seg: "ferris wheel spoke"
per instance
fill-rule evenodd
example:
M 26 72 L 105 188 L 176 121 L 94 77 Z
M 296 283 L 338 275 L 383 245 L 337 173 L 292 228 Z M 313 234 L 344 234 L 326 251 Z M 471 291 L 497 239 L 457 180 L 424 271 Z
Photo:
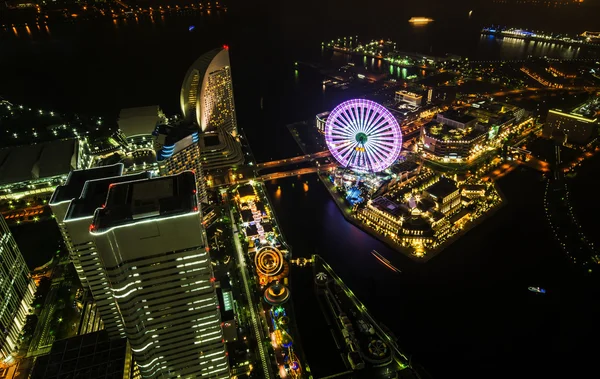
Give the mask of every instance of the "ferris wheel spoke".
M 390 125 L 382 124 L 381 124 L 370 133 L 371 134 L 369 135 L 374 137 L 378 135 L 383 134 L 389 133 L 396 134 Z
M 376 151 L 384 157 L 388 157 L 393 153 L 394 149 L 384 145 L 374 145 L 373 148 L 374 151 Z
M 379 162 L 383 161 L 385 158 L 386 154 L 380 150 L 377 146 L 371 146 L 369 149 L 369 151 L 372 155 L 376 157 Z
M 377 115 L 380 116 L 380 117 L 373 120 L 373 121 L 369 126 L 367 130 L 367 134 L 370 135 L 374 132 L 378 131 L 377 130 L 385 128 L 385 127 L 388 122 L 384 116 L 382 115 Z
M 382 144 L 380 143 L 394 143 L 399 140 L 392 135 L 385 136 L 385 135 L 381 136 L 375 137 L 370 137 L 369 140 L 370 142 Z
M 353 136 L 354 135 L 351 129 L 349 128 L 343 127 L 337 121 L 333 123 L 340 128 L 332 130 L 332 134 L 344 135 L 345 136 L 349 138 Z
M 354 134 L 356 133 L 356 126 L 350 115 L 350 114 L 347 113 L 347 110 L 343 111 L 345 112 L 340 112 L 339 117 L 339 122 L 344 124 L 344 129 L 348 131 L 349 133 Z
M 357 107 L 358 114 L 359 128 L 361 130 L 363 130 L 364 126 L 365 118 L 364 118 L 366 110 L 366 109 L 367 108 L 362 105 L 361 105 Z
M 367 120 L 366 121 L 364 126 L 364 130 L 366 134 L 369 134 L 369 129 L 370 131 L 371 127 L 375 121 L 376 121 L 379 114 L 379 113 L 372 109 L 370 109 Z
M 356 109 L 354 108 L 350 108 L 347 112 L 351 121 L 352 129 L 352 131 L 355 135 L 360 129 L 360 125 L 358 119 L 357 120 Z
M 353 142 L 355 143 L 349 143 L 345 145 L 338 148 L 337 150 L 338 152 L 342 157 L 346 157 L 354 151 L 356 151 L 357 143 Z

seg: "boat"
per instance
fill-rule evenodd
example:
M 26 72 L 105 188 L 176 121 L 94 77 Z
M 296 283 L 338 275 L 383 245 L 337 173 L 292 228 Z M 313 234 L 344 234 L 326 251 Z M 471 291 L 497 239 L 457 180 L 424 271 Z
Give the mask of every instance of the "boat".
M 528 286 L 528 290 L 532 292 L 537 293 L 543 294 L 546 293 L 546 290 L 540 287 L 534 287 L 530 286 L 529 288 Z
M 375 250 L 372 250 L 371 253 L 374 256 L 383 264 L 391 270 L 398 273 L 402 273 L 401 272 L 399 269 L 392 265 L 390 261 L 388 260 Z
M 410 23 L 419 24 L 424 24 L 429 23 L 435 21 L 431 18 L 423 17 L 412 17 L 409 21 Z

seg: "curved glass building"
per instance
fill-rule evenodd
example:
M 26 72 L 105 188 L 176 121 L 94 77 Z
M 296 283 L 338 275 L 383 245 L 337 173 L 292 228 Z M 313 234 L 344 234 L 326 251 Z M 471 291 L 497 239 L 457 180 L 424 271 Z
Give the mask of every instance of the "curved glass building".
M 228 49 L 225 47 L 212 50 L 204 54 L 193 63 L 186 74 L 183 83 L 180 96 L 180 104 L 185 121 L 197 123 L 202 132 L 213 131 L 219 129 L 223 129 L 233 135 L 237 135 L 237 128 L 229 54 Z

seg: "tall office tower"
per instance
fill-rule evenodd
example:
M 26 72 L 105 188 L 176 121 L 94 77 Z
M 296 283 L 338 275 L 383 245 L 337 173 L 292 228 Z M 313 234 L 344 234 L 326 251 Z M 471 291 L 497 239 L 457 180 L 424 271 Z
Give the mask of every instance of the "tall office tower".
M 87 289 L 89 285 L 79 259 L 78 249 L 86 249 L 91 237 L 85 236 L 82 242 L 78 241 L 82 238 L 77 238 L 75 243 L 69 231 L 65 226 L 64 220 L 72 200 L 78 198 L 87 180 L 91 180 L 106 177 L 122 175 L 124 164 L 114 164 L 116 165 L 107 166 L 86 170 L 74 170 L 70 172 L 64 185 L 58 186 L 52 195 L 49 204 L 57 222 L 64 241 L 68 250 L 70 259 L 74 265 L 78 276 L 83 287 Z M 89 234 L 86 227 L 85 234 Z
M 95 244 L 89 230 L 96 209 L 102 207 L 106 199 L 110 186 L 121 182 L 146 179 L 151 175 L 147 172 L 122 176 L 123 164 L 118 164 L 84 170 L 71 171 L 64 185 L 57 187 L 51 198 L 50 204 L 79 277 L 84 288 L 89 289 L 95 302 L 102 321 L 111 338 L 125 337 L 122 320 L 120 315 L 111 289 L 107 284 L 107 275 L 100 261 Z
M 116 184 L 109 189 L 105 207 L 97 209 L 90 229 L 108 277 L 108 283 L 112 288 L 134 356 L 144 378 L 229 378 L 228 361 L 224 343 L 214 279 L 196 195 L 196 179 L 192 172 L 186 171 L 177 175 Z
M 180 103 L 184 119 L 189 122 L 195 122 L 200 128 L 202 132 L 212 131 L 222 129 L 233 135 L 237 135 L 237 123 L 234 102 L 232 81 L 228 46 L 221 48 L 214 49 L 204 54 L 193 63 L 186 74 L 180 94 Z
M 199 201 L 203 203 L 208 203 L 206 184 L 201 164 L 201 158 L 200 149 L 198 143 L 199 138 L 197 130 L 181 127 L 177 127 L 168 131 L 167 133 L 160 136 L 161 139 L 160 144 L 162 148 L 158 153 L 157 158 L 161 175 L 174 175 L 186 171 L 192 171 L 196 173 L 198 196 Z
M 34 280 L 31 278 L 28 267 L 3 217 L 0 214 L 0 363 L 12 363 L 12 353 L 19 347 L 19 336 L 25 323 L 26 317 L 30 311 L 30 306 L 34 298 L 36 288 Z

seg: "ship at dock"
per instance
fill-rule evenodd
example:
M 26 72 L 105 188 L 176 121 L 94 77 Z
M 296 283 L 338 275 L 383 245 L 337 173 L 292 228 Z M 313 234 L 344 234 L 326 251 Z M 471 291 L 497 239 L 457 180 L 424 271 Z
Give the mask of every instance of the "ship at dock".
M 312 260 L 315 288 L 320 307 L 324 315 L 335 343 L 339 350 L 339 354 L 348 370 L 361 371 L 361 377 L 375 377 L 384 370 L 390 373 L 396 373 L 406 370 L 406 375 L 413 370 L 405 354 L 400 351 L 397 345 L 396 338 L 372 318 L 367 309 L 320 256 L 314 255 Z

